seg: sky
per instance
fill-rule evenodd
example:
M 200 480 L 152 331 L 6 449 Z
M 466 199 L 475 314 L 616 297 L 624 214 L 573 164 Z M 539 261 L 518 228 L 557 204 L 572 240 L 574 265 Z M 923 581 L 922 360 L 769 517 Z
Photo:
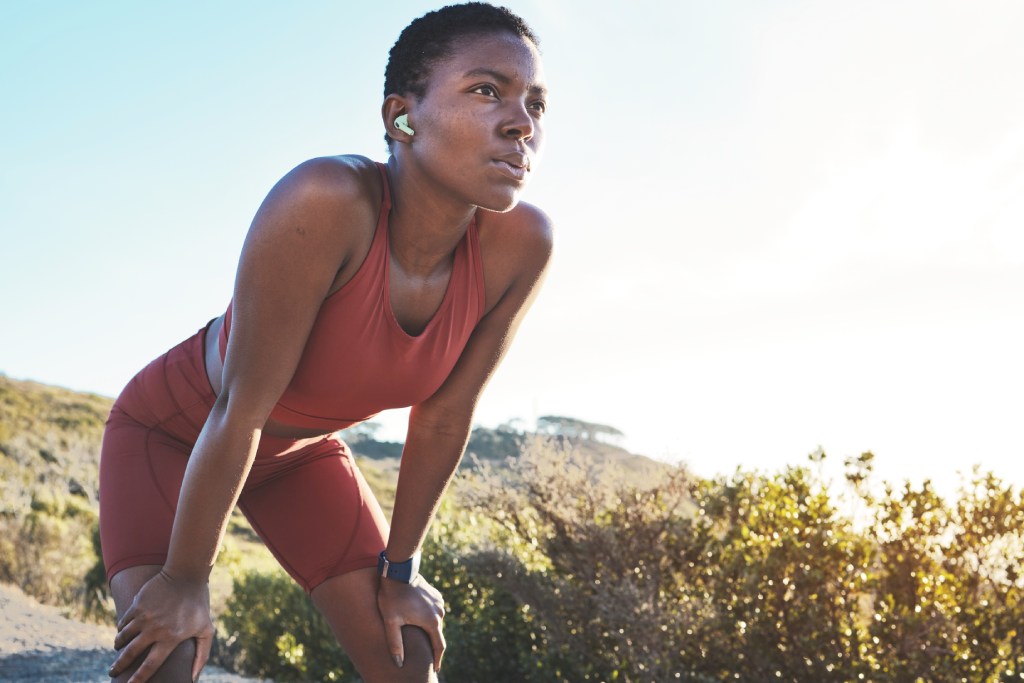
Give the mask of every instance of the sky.
M 741 468 L 774 471 L 821 447 L 833 463 L 870 449 L 882 479 L 932 479 L 947 492 L 973 463 L 1024 486 L 1024 40 L 1024 4 L 1010 1 L 708 2 L 525 0 L 506 3 L 539 33 L 550 91 L 546 150 L 524 199 L 543 207 L 556 224 L 556 256 L 545 287 L 477 410 L 480 425 L 557 413 L 611 425 L 625 432 L 623 446 L 710 476 Z M 259 201 L 279 177 L 304 159 L 347 152 L 385 159 L 379 110 L 386 53 L 407 21 L 437 6 L 429 2 L 98 2 L 0 3 L 0 307 L 0 373 L 113 396 L 139 368 L 225 310 L 241 243 Z M 387 434 L 401 438 L 404 414 L 382 415 Z

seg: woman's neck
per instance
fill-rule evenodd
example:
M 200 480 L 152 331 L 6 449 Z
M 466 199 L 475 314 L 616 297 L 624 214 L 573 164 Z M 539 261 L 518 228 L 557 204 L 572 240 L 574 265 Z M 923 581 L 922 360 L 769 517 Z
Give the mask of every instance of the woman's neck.
M 393 155 L 387 164 L 392 204 L 389 220 L 389 240 L 392 253 L 407 272 L 427 275 L 448 264 L 457 245 L 463 238 L 476 212 L 476 207 L 456 200 L 410 168 L 404 168 Z

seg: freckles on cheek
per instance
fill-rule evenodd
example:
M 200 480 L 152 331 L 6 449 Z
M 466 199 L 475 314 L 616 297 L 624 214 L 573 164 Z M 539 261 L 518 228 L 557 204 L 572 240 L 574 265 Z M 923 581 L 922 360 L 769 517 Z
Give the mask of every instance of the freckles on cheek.
M 452 113 L 447 116 L 447 123 L 455 132 L 462 133 L 469 132 L 472 128 L 481 126 L 481 117 L 467 110 L 462 112 Z

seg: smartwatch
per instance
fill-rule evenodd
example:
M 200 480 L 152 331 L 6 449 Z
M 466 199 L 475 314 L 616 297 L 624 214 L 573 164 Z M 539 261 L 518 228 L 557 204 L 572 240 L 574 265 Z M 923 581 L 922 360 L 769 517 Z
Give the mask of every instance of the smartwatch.
M 378 564 L 378 574 L 382 577 L 405 583 L 410 583 L 417 574 L 419 569 L 421 553 L 417 552 L 409 559 L 403 562 L 394 562 L 389 560 L 386 556 L 385 551 L 382 550 L 379 555 Z

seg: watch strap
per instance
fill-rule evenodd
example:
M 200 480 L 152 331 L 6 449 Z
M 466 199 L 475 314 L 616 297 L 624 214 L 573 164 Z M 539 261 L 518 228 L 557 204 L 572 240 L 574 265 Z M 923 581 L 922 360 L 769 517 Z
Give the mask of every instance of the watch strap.
M 383 577 L 405 583 L 410 583 L 417 574 L 419 570 L 420 560 L 420 552 L 415 553 L 412 557 L 405 561 L 401 562 L 394 562 L 389 560 L 386 555 L 385 551 L 381 551 L 378 560 L 378 574 Z

